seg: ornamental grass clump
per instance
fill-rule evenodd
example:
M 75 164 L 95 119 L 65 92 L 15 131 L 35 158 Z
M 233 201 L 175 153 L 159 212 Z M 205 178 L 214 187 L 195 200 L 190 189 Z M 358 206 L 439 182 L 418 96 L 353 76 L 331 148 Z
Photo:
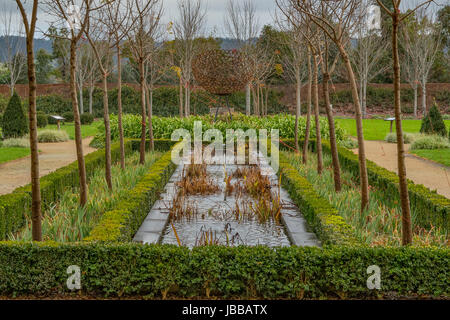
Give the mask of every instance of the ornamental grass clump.
M 43 143 L 64 142 L 69 140 L 69 136 L 66 131 L 62 130 L 43 130 L 39 132 L 38 133 L 38 142 Z
M 10 148 L 14 147 L 19 148 L 28 148 L 30 147 L 30 143 L 28 138 L 9 138 L 11 139 L 7 139 L 1 142 L 1 146 L 5 148 Z
M 426 149 L 430 150 L 437 149 L 441 149 L 450 148 L 450 143 L 446 137 L 444 137 L 437 135 L 418 135 L 412 144 L 410 149 L 413 150 Z

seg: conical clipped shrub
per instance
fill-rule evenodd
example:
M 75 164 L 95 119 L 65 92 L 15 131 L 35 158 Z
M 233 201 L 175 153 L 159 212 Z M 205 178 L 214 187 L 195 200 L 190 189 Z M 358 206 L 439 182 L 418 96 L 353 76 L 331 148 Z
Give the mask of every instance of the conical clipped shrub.
M 1 125 L 4 138 L 6 139 L 8 138 L 21 137 L 25 135 L 29 132 L 27 117 L 20 98 L 15 91 L 10 99 L 3 116 Z
M 421 133 L 430 134 L 435 134 L 440 135 L 445 137 L 447 136 L 447 132 L 446 127 L 441 114 L 438 108 L 436 103 L 434 103 L 432 107 L 430 109 L 427 115 L 423 118 L 420 131 Z

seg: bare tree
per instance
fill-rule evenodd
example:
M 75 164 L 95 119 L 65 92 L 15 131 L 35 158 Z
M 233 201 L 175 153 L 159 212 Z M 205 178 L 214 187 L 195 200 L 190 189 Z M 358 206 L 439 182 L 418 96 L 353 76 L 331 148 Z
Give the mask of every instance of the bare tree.
M 120 31 L 127 22 L 128 16 L 122 12 L 123 4 L 120 0 L 116 0 L 111 2 L 105 2 L 102 0 L 97 0 L 96 5 L 97 8 L 91 15 L 88 26 L 85 31 L 86 36 L 93 49 L 102 78 L 103 103 L 104 113 L 105 137 L 105 177 L 109 189 L 112 190 L 111 161 L 111 133 L 108 100 L 108 76 L 114 68 L 112 58 L 114 50 L 117 46 L 117 41 L 123 38 L 118 39 L 114 36 L 119 29 Z
M 19 24 L 16 29 L 14 28 L 15 24 L 13 18 L 13 10 L 2 10 L 0 14 L 0 28 L 1 32 L 0 34 L 4 40 L 5 47 L 2 51 L 2 59 L 5 63 L 9 72 L 9 85 L 11 97 L 14 92 L 15 86 L 27 63 L 25 56 L 21 54 L 25 52 L 24 42 L 22 42 L 20 37 L 23 33 L 23 25 Z
M 426 10 L 423 7 L 415 11 L 415 16 L 411 15 L 404 25 L 399 35 L 401 41 L 403 45 L 406 56 L 404 61 L 405 73 L 415 93 L 415 116 L 417 116 L 417 81 L 422 89 L 422 111 L 425 116 L 427 108 L 426 93 L 426 87 L 428 80 L 429 74 L 435 60 L 437 52 L 440 48 L 441 38 L 441 33 L 438 24 L 433 23 L 428 15 Z
M 247 56 L 250 56 L 254 50 L 253 40 L 257 38 L 260 28 L 258 19 L 256 15 L 256 6 L 252 0 L 246 0 L 237 2 L 236 0 L 228 0 L 227 5 L 227 15 L 225 19 L 225 27 L 230 36 L 236 40 L 237 40 L 240 48 Z M 251 82 L 249 82 L 246 87 L 246 115 L 251 115 Z
M 258 116 L 263 116 L 267 114 L 267 110 L 266 110 L 264 90 L 267 98 L 268 92 L 267 80 L 274 73 L 274 62 L 275 58 L 274 54 L 270 51 L 268 43 L 263 43 L 259 41 L 253 48 L 245 53 L 247 57 L 247 66 L 253 75 L 253 79 L 251 89 L 253 93 L 254 114 Z M 262 89 L 266 87 L 266 90 Z
M 94 114 L 93 111 L 93 94 L 95 87 L 95 85 L 101 77 L 100 71 L 95 53 L 89 43 L 89 54 L 85 55 L 85 64 L 88 71 L 86 78 L 87 83 L 88 87 L 88 95 L 89 93 L 88 101 L 89 101 L 88 105 L 88 109 L 90 114 Z
M 16 0 L 22 19 L 25 30 L 26 40 L 29 89 L 29 108 L 28 112 L 29 116 L 31 161 L 31 173 L 32 195 L 32 237 L 33 241 L 42 241 L 42 224 L 40 184 L 39 175 L 39 162 L 37 132 L 36 101 L 36 80 L 34 54 L 34 37 L 36 26 L 38 7 L 38 0 L 33 0 L 32 5 L 31 13 L 29 16 L 21 0 Z
M 422 7 L 432 2 L 433 0 L 426 1 L 419 5 L 407 14 L 402 14 L 400 10 L 401 0 L 391 0 L 393 10 L 388 9 L 381 0 L 376 0 L 380 6 L 392 19 L 392 41 L 393 63 L 394 87 L 394 104 L 397 144 L 397 159 L 399 182 L 399 187 L 402 212 L 402 245 L 408 245 L 412 243 L 412 227 L 408 188 L 408 183 L 406 174 L 405 155 L 401 114 L 400 69 L 398 42 L 399 28 L 400 24 L 417 10 Z
M 363 0 L 361 6 L 358 8 L 362 21 L 356 25 L 356 34 L 357 42 L 356 46 L 349 42 L 348 49 L 350 59 L 354 67 L 355 74 L 359 83 L 359 95 L 363 118 L 367 116 L 367 86 L 375 77 L 387 70 L 388 65 L 383 63 L 383 59 L 388 51 L 389 43 L 385 35 L 380 32 L 381 25 L 369 23 L 369 21 L 379 21 L 377 16 L 380 7 L 371 5 L 375 0 Z
M 283 55 L 284 74 L 291 80 L 294 81 L 296 89 L 296 101 L 295 124 L 294 141 L 297 152 L 299 152 L 298 130 L 299 128 L 299 119 L 301 115 L 301 94 L 302 82 L 305 76 L 306 70 L 305 69 L 306 51 L 303 45 L 304 41 L 302 34 L 292 22 L 287 17 L 282 20 L 277 18 L 277 23 L 282 31 L 283 31 L 285 36 L 279 38 L 278 40 L 282 46 L 286 46 L 288 48 L 288 52 Z
M 109 25 L 109 29 L 113 31 L 111 35 L 113 38 L 117 64 L 117 91 L 118 113 L 119 145 L 120 143 L 120 165 L 123 171 L 125 168 L 125 149 L 123 125 L 122 94 L 122 47 L 121 43 L 129 30 L 132 26 L 133 22 L 131 18 L 131 3 L 127 1 L 116 1 L 115 5 L 108 6 L 106 11 L 108 17 L 107 22 Z M 117 23 L 121 26 L 117 29 Z
M 88 43 L 80 43 L 77 49 L 76 62 L 76 81 L 79 93 L 79 104 L 80 114 L 83 114 L 85 111 L 84 104 L 83 89 L 88 81 L 91 73 L 96 72 L 92 68 L 92 62 L 95 58 L 92 49 Z
M 142 126 L 141 133 L 140 156 L 140 162 L 142 165 L 145 161 L 146 127 L 146 76 L 145 67 L 153 51 L 153 47 L 155 46 L 155 38 L 160 29 L 160 19 L 163 13 L 162 4 L 155 0 L 151 2 L 140 0 L 135 0 L 131 12 L 131 18 L 135 23 L 128 33 L 128 41 L 133 58 L 138 65 L 139 75 L 139 79 L 141 94 L 141 106 Z M 151 115 L 149 112 L 149 126 L 151 126 Z M 152 130 L 149 130 L 151 136 Z
M 355 27 L 360 21 L 360 17 L 357 12 L 360 5 L 360 0 L 325 1 L 315 0 L 298 1 L 296 0 L 278 0 L 283 3 L 282 8 L 291 7 L 300 14 L 308 16 L 311 22 L 318 26 L 335 44 L 345 64 L 350 82 L 355 111 L 355 117 L 357 130 L 358 144 L 358 152 L 360 172 L 361 196 L 361 210 L 365 210 L 368 206 L 369 202 L 369 190 L 367 170 L 365 153 L 362 120 L 362 115 L 355 75 L 351 63 L 348 53 L 345 46 L 351 36 L 355 31 Z
M 190 115 L 190 99 L 192 75 L 192 62 L 196 52 L 197 48 L 196 42 L 194 40 L 202 34 L 205 21 L 205 12 L 201 0 L 178 0 L 178 10 L 179 16 L 173 26 L 175 37 L 180 45 L 178 49 L 182 58 L 180 62 L 181 73 L 184 85 L 185 95 L 184 99 L 185 107 L 184 113 L 186 117 Z
M 154 148 L 154 142 L 152 122 L 153 106 L 153 93 L 155 85 L 167 72 L 170 68 L 170 61 L 164 52 L 162 45 L 158 43 L 164 41 L 158 41 L 162 39 L 163 31 L 158 25 L 157 29 L 160 31 L 155 32 L 154 38 L 152 39 L 151 44 L 149 48 L 149 55 L 145 65 L 145 78 L 146 96 L 149 128 L 150 147 L 152 151 Z
M 417 119 L 418 113 L 418 91 L 420 72 L 419 67 L 418 54 L 418 50 L 413 49 L 413 46 L 409 38 L 410 37 L 406 28 L 402 28 L 399 36 L 400 44 L 403 45 L 403 53 L 401 61 L 401 68 L 403 72 L 404 76 L 406 80 L 410 85 L 413 90 L 414 94 L 414 101 L 413 105 L 414 115 Z
M 75 132 L 75 141 L 77 153 L 77 160 L 79 172 L 80 190 L 80 205 L 83 206 L 87 203 L 87 182 L 82 140 L 80 115 L 77 94 L 77 71 L 79 74 L 81 70 L 77 70 L 77 52 L 79 49 L 79 42 L 82 37 L 89 22 L 89 15 L 93 4 L 93 0 L 81 0 L 81 2 L 76 2 L 82 6 L 77 5 L 74 0 L 53 0 L 49 1 L 45 0 L 45 8 L 48 13 L 58 19 L 57 23 L 67 24 L 69 31 L 64 39 L 70 42 L 70 87 L 72 106 L 74 116 Z

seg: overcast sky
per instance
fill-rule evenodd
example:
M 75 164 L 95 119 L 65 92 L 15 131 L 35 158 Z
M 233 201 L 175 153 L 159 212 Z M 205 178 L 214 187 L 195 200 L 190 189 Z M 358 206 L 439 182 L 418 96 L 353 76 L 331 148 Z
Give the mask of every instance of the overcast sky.
M 206 9 L 207 9 L 205 31 L 206 35 L 210 35 L 218 37 L 222 37 L 227 36 L 223 23 L 226 12 L 226 6 L 227 0 L 202 0 Z M 257 9 L 257 15 L 261 26 L 272 23 L 274 14 L 276 10 L 275 0 L 251 0 L 254 1 Z M 164 5 L 165 11 L 164 19 L 166 23 L 177 18 L 177 0 L 162 0 Z M 0 0 L 0 17 L 6 13 L 4 12 L 13 12 L 16 16 L 17 23 L 21 22 L 15 0 Z M 49 23 L 53 19 L 45 14 L 43 10 L 39 10 L 38 23 L 38 29 L 43 30 L 47 30 Z M 403 0 L 403 4 L 404 8 L 411 7 L 420 1 L 418 0 Z M 437 3 L 442 4 L 448 4 L 450 0 L 436 0 Z M 31 8 L 32 2 L 31 0 L 24 0 L 27 7 Z M 3 26 L 0 25 L 0 32 L 3 32 Z

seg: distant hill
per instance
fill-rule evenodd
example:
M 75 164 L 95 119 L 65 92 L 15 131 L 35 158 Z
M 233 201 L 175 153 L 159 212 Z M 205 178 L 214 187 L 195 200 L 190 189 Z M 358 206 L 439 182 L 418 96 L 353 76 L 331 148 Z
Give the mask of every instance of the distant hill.
M 34 39 L 34 52 L 36 52 L 40 49 L 45 49 L 47 52 L 52 53 L 52 41 L 47 39 Z M 20 48 L 23 53 L 26 54 L 26 44 L 25 37 L 15 36 L 11 36 L 9 41 L 13 44 L 13 48 Z M 3 62 L 5 58 L 5 54 L 7 53 L 7 39 L 3 35 L 0 39 L 0 61 Z M 17 46 L 14 44 L 18 43 Z
M 221 49 L 226 50 L 238 49 L 239 47 L 239 43 L 236 39 L 228 38 L 217 38 L 221 43 Z M 252 41 L 254 42 L 258 39 L 254 39 Z

